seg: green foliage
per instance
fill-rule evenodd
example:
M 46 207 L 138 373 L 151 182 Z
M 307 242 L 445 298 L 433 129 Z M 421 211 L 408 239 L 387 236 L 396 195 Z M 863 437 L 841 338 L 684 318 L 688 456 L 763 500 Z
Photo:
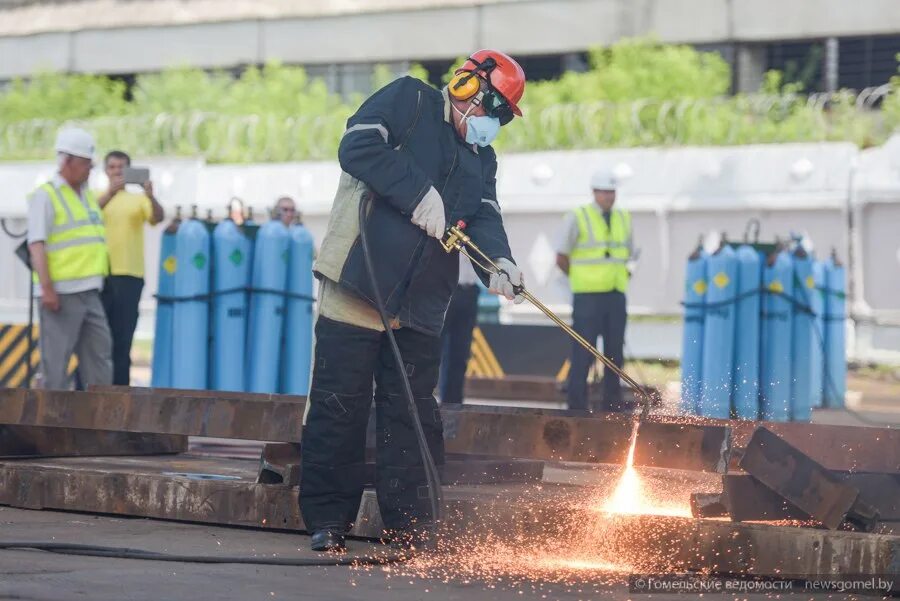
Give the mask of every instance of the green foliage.
M 27 81 L 20 79 L 13 80 L 7 89 L 0 91 L 0 124 L 35 119 L 53 119 L 62 121 L 75 118 L 87 118 L 99 116 L 124 114 L 128 109 L 128 104 L 125 100 L 125 83 L 102 76 L 88 75 L 61 75 L 53 73 L 40 73 Z
M 647 37 L 621 41 L 608 48 L 595 48 L 589 55 L 590 70 L 582 73 L 567 72 L 558 80 L 530 83 L 526 95 L 526 105 L 538 109 L 564 103 L 579 103 L 601 101 L 616 103 L 642 99 L 710 98 L 726 94 L 730 87 L 731 71 L 726 61 L 719 54 L 699 52 L 689 46 L 665 45 Z
M 507 151 L 687 144 L 699 145 L 832 140 L 848 140 L 863 146 L 880 143 L 900 126 L 900 73 L 891 80 L 892 93 L 884 97 L 880 111 L 858 107 L 854 95 L 841 91 L 824 102 L 800 94 L 816 73 L 802 67 L 790 73 L 767 72 L 758 94 L 728 96 L 731 79 L 730 66 L 716 53 L 699 52 L 688 46 L 663 44 L 651 38 L 637 38 L 590 51 L 588 71 L 567 73 L 553 81 L 529 82 L 522 106 L 525 116 L 504 127 L 496 147 Z M 203 156 L 214 162 L 260 162 L 334 158 L 345 123 L 363 98 L 331 94 L 322 79 L 310 78 L 303 68 L 271 63 L 261 68 L 249 67 L 238 78 L 227 72 L 180 68 L 138 77 L 127 98 L 124 82 L 102 76 L 41 73 L 27 81 L 16 80 L 0 92 L 0 159 L 47 159 L 57 128 L 65 122 L 79 122 L 97 135 L 100 148 L 123 147 L 139 155 Z M 376 66 L 372 76 L 373 90 L 389 83 L 396 75 L 386 66 Z M 428 76 L 422 66 L 412 66 L 409 74 L 427 81 Z M 445 83 L 452 77 L 452 68 L 442 77 Z

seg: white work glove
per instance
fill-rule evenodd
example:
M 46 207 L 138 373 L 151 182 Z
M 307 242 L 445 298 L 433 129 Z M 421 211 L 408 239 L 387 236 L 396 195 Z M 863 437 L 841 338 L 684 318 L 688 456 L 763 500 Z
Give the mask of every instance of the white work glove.
M 437 190 L 432 186 L 426 193 L 420 202 L 414 210 L 411 217 L 411 222 L 421 228 L 429 235 L 438 239 L 442 239 L 446 228 L 446 224 L 443 201 Z
M 503 296 L 509 300 L 513 300 L 514 304 L 520 304 L 525 300 L 523 296 L 515 293 L 514 287 L 523 285 L 523 278 L 520 269 L 507 258 L 501 258 L 494 261 L 503 272 L 490 275 L 489 292 Z

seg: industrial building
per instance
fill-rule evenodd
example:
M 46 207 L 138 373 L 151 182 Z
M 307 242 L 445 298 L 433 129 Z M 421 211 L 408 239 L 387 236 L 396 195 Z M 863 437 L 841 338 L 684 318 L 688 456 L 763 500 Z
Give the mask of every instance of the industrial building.
M 586 51 L 626 37 L 653 36 L 666 43 L 682 43 L 721 53 L 734 69 L 734 92 L 756 92 L 767 69 L 783 69 L 803 80 L 808 91 L 826 91 L 841 88 L 860 89 L 882 85 L 895 73 L 894 57 L 900 50 L 900 6 L 891 0 L 787 0 L 411 0 L 245 0 L 223 3 L 212 0 L 136 0 L 123 4 L 106 0 L 0 1 L 0 81 L 41 70 L 110 74 L 125 78 L 174 66 L 188 65 L 210 69 L 237 69 L 274 60 L 307 67 L 312 75 L 323 77 L 332 89 L 344 93 L 370 91 L 373 65 L 381 62 L 402 73 L 411 62 L 423 64 L 437 83 L 455 59 L 476 48 L 499 47 L 520 59 L 529 79 L 553 79 L 566 70 L 586 69 Z

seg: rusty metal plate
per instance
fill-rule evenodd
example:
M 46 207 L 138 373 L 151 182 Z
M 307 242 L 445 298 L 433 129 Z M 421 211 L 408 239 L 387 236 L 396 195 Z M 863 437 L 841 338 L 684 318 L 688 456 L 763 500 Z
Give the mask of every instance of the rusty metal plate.
M 625 462 L 633 426 L 633 416 L 622 414 L 598 413 L 591 417 L 575 416 L 565 411 L 464 406 L 460 408 L 442 407 L 442 413 L 447 451 L 488 456 L 516 457 L 545 460 L 620 464 Z M 651 418 L 640 426 L 634 460 L 635 465 L 723 473 L 727 466 L 730 449 L 730 431 L 728 427 L 664 421 L 664 418 Z
M 448 458 L 444 464 L 438 466 L 440 481 L 446 485 L 492 484 L 506 482 L 540 482 L 543 475 L 544 461 L 513 459 L 481 459 L 465 458 L 461 460 Z M 259 473 L 255 482 L 265 484 L 286 484 L 292 486 L 300 485 L 301 463 L 300 446 L 288 443 L 273 443 L 266 445 L 262 453 Z M 375 461 L 367 461 L 365 486 L 374 486 L 376 470 Z
M 758 427 L 751 437 L 740 461 L 740 467 L 775 493 L 830 529 L 836 529 L 842 524 L 859 496 L 858 490 L 843 483 L 820 465 L 764 427 Z
M 722 473 L 727 471 L 731 449 L 731 431 L 729 427 L 675 423 L 662 421 L 662 418 L 651 418 L 642 422 L 638 431 L 634 460 L 634 465 L 650 467 L 660 467 Z
M 884 522 L 885 529 L 895 530 L 900 529 L 900 474 L 856 473 L 833 473 L 841 480 L 859 490 L 861 498 L 874 507 L 879 512 L 879 520 Z
M 188 447 L 188 440 L 186 436 L 90 430 L 70 428 L 51 428 L 27 426 L 8 426 L 0 425 L 0 458 L 88 456 L 139 455 L 154 455 L 185 452 Z
M 0 504 L 32 509 L 50 509 L 135 516 L 217 524 L 293 530 L 304 530 L 304 525 L 298 507 L 298 487 L 255 484 L 257 462 L 245 460 L 183 456 L 172 457 L 98 458 L 69 458 L 0 462 Z M 572 518 L 562 508 L 571 503 L 571 494 L 578 494 L 574 488 L 549 485 L 539 487 L 514 483 L 501 486 L 444 486 L 446 529 L 453 532 L 503 533 L 513 537 L 526 531 L 532 535 L 559 529 Z M 367 490 L 364 494 L 352 535 L 373 538 L 381 536 L 383 528 L 374 491 Z
M 464 453 L 489 456 L 512 457 L 547 460 L 613 463 L 623 463 L 627 453 L 631 428 L 631 419 L 624 416 L 606 416 L 601 418 L 571 417 L 560 412 L 518 411 L 492 411 L 483 409 L 451 408 L 444 406 L 442 410 L 446 451 L 452 453 Z
M 210 390 L 201 390 L 155 387 L 135 387 L 115 385 L 90 385 L 87 390 L 91 392 L 104 392 L 159 395 L 160 396 L 191 396 L 197 398 L 226 398 L 236 400 L 294 402 L 306 403 L 307 397 L 302 395 L 292 395 L 269 393 L 254 393 Z
M 827 469 L 840 471 L 859 472 L 900 473 L 900 429 L 828 425 L 797 422 L 785 423 L 734 421 L 729 422 L 733 429 L 733 447 L 745 447 L 757 426 L 761 425 Z
M 811 517 L 752 476 L 743 474 L 730 474 L 723 476 L 723 498 L 727 512 L 733 521 L 809 520 Z
M 605 550 L 617 546 L 642 552 L 635 568 L 657 573 L 677 569 L 766 576 L 801 575 L 808 577 L 831 575 L 888 574 L 895 572 L 900 537 L 851 532 L 645 515 L 599 517 L 595 511 L 581 512 L 573 502 L 583 496 L 583 488 L 552 486 L 537 487 L 518 485 L 445 487 L 446 523 L 453 533 L 489 535 L 520 544 L 541 544 L 550 535 L 558 537 L 581 533 L 573 524 L 590 529 L 598 519 L 606 520 L 604 536 L 598 540 Z M 226 460 L 184 456 L 165 458 L 143 458 L 24 460 L 0 463 L 0 503 L 13 506 L 130 515 L 197 522 L 293 530 L 304 528 L 297 507 L 297 488 L 254 484 L 257 463 L 245 460 Z M 375 493 L 365 492 L 353 535 L 377 537 L 382 529 Z M 239 480 L 191 479 L 189 474 L 222 475 Z M 183 476 L 166 476 L 163 472 L 172 472 Z
M 163 394 L 139 392 L 87 392 L 46 390 L 0 389 L 0 424 L 74 428 L 130 432 L 138 432 L 292 442 L 299 442 L 304 403 L 293 401 L 240 399 L 223 392 L 217 396 L 198 396 L 192 391 L 181 391 L 177 394 Z

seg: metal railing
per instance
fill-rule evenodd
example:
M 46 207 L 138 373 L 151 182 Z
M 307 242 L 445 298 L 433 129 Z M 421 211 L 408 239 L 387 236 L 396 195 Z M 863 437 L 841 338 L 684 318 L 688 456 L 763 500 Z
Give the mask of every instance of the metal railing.
M 507 126 L 496 147 L 511 151 L 673 145 L 731 145 L 751 143 L 845 140 L 864 146 L 883 142 L 900 123 L 900 106 L 890 111 L 875 110 L 886 102 L 899 103 L 890 84 L 857 92 L 841 91 L 831 94 L 742 95 L 709 99 L 639 100 L 628 103 L 573 103 L 526 110 L 527 117 Z M 105 117 L 76 122 L 96 134 L 101 148 L 122 147 L 143 156 L 201 156 L 212 162 L 261 162 L 333 159 L 347 120 L 347 109 L 328 114 L 312 116 L 236 115 L 203 112 Z M 45 159 L 52 154 L 53 139 L 62 121 L 40 119 L 0 125 L 0 160 Z

